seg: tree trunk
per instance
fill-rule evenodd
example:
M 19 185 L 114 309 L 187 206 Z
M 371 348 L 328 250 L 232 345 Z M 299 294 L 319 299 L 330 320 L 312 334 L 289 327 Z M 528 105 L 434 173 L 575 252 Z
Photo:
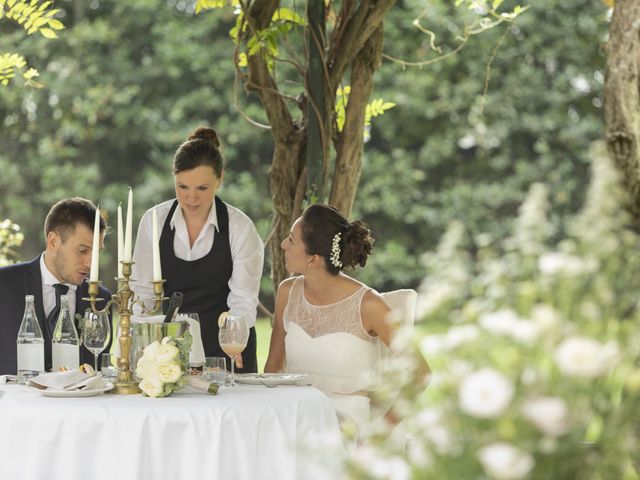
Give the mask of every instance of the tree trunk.
M 304 167 L 305 161 L 304 143 L 305 139 L 303 132 L 299 132 L 288 142 L 283 142 L 276 140 L 272 166 L 270 170 L 271 187 L 273 206 L 273 225 L 269 250 L 271 257 L 271 275 L 275 290 L 282 280 L 288 276 L 285 266 L 283 252 L 280 246 L 281 241 L 288 235 L 291 225 L 300 211 L 300 205 L 302 198 L 296 194 Z
M 609 40 L 606 47 L 607 57 L 607 66 L 604 93 L 605 132 L 607 148 L 610 156 L 622 174 L 624 185 L 629 195 L 629 209 L 636 224 L 640 226 L 640 157 L 638 147 L 640 136 L 640 84 L 639 80 L 640 54 L 640 2 L 636 0 L 616 0 L 609 32 Z
M 364 139 L 364 128 L 366 108 L 373 89 L 373 78 L 381 60 L 383 40 L 383 29 L 382 24 L 375 31 L 356 56 L 352 64 L 351 81 L 352 86 L 346 110 L 346 117 L 344 127 L 336 147 L 337 155 L 329 202 L 341 211 L 345 216 L 349 216 L 354 203 L 361 172 L 361 162 Z

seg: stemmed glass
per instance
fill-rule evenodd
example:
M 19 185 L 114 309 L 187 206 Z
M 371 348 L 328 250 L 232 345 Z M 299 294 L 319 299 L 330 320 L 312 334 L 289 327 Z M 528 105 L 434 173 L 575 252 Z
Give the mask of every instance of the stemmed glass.
M 86 348 L 94 354 L 95 371 L 98 372 L 98 356 L 105 348 L 109 342 L 111 337 L 111 326 L 107 312 L 97 313 L 87 310 L 84 317 L 83 336 L 83 343 Z
M 236 357 L 242 353 L 246 347 L 249 336 L 249 329 L 246 321 L 244 317 L 240 315 L 227 315 L 225 319 L 221 323 L 218 336 L 221 349 L 231 358 L 231 370 L 230 387 L 236 387 L 234 368 Z

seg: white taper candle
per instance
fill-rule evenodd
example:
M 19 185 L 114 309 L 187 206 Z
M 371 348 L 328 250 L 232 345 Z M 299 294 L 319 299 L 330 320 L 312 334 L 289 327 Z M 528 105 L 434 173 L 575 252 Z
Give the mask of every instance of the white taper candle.
M 153 281 L 158 281 L 162 280 L 161 264 L 160 259 L 159 243 L 158 226 L 157 209 L 154 207 L 152 214 L 152 242 L 153 264 Z
M 122 208 L 120 203 L 117 209 L 117 228 L 118 226 L 117 235 L 117 250 L 118 272 L 118 278 L 122 278 L 122 266 L 124 241 L 124 232 L 123 223 Z
M 92 253 L 90 275 L 90 282 L 97 282 L 99 278 L 99 251 L 100 229 L 100 216 L 99 205 L 96 209 L 95 214 L 94 229 L 93 234 Z
M 131 262 L 132 256 L 132 188 L 129 186 L 128 201 L 126 219 L 126 225 L 125 232 L 124 245 L 123 260 L 126 262 Z

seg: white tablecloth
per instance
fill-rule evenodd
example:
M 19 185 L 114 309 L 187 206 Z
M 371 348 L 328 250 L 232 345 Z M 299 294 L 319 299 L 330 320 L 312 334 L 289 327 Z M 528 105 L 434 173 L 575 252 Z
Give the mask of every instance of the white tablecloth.
M 335 412 L 328 397 L 312 387 L 280 386 L 276 388 L 242 385 L 235 388 L 223 388 L 216 397 L 197 393 L 188 387 L 168 398 L 156 399 L 146 397 L 108 394 L 84 398 L 48 398 L 27 387 L 15 385 L 0 385 L 0 480 L 80 479 L 84 480 L 237 479 L 303 479 L 324 477 L 297 447 L 306 444 L 321 445 L 330 437 L 334 442 L 340 435 Z

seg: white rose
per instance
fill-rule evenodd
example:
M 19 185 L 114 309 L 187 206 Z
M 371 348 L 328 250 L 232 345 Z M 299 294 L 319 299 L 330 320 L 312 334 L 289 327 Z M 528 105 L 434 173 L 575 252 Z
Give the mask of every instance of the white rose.
M 144 348 L 143 355 L 149 360 L 153 360 L 156 358 L 160 344 L 158 341 L 154 341 L 148 345 Z
M 508 443 L 502 442 L 496 442 L 483 447 L 478 451 L 477 456 L 485 471 L 489 476 L 497 480 L 518 480 L 526 477 L 534 467 L 535 463 L 531 455 Z
M 475 372 L 467 376 L 461 381 L 458 392 L 460 406 L 463 411 L 470 415 L 481 418 L 496 418 L 509 406 L 514 394 L 514 387 L 513 382 L 500 373 L 492 369 L 486 368 Z
M 150 397 L 158 397 L 162 395 L 163 391 L 163 385 L 162 381 L 157 378 L 144 378 L 139 384 L 140 389 L 147 395 Z
M 182 375 L 182 372 L 180 366 L 173 362 L 168 363 L 160 364 L 157 369 L 158 373 L 158 377 L 162 382 L 169 383 L 173 383 L 178 381 Z
M 157 377 L 158 364 L 156 360 L 149 358 L 145 355 L 139 359 L 136 368 L 136 376 L 141 379 L 153 377 Z
M 578 336 L 573 336 L 563 341 L 558 347 L 555 352 L 555 360 L 558 367 L 563 374 L 587 378 L 595 378 L 604 375 L 614 365 L 617 355 L 617 346 L 613 343 L 603 344 L 591 338 Z
M 536 397 L 526 401 L 522 408 L 523 416 L 537 427 L 543 433 L 549 436 L 554 437 L 561 436 L 568 432 L 570 427 L 569 420 L 569 411 L 565 401 L 563 399 L 555 397 Z
M 173 345 L 169 344 L 161 344 L 158 349 L 157 356 L 157 361 L 161 364 L 165 363 L 170 362 L 177 358 L 179 354 L 178 348 Z

